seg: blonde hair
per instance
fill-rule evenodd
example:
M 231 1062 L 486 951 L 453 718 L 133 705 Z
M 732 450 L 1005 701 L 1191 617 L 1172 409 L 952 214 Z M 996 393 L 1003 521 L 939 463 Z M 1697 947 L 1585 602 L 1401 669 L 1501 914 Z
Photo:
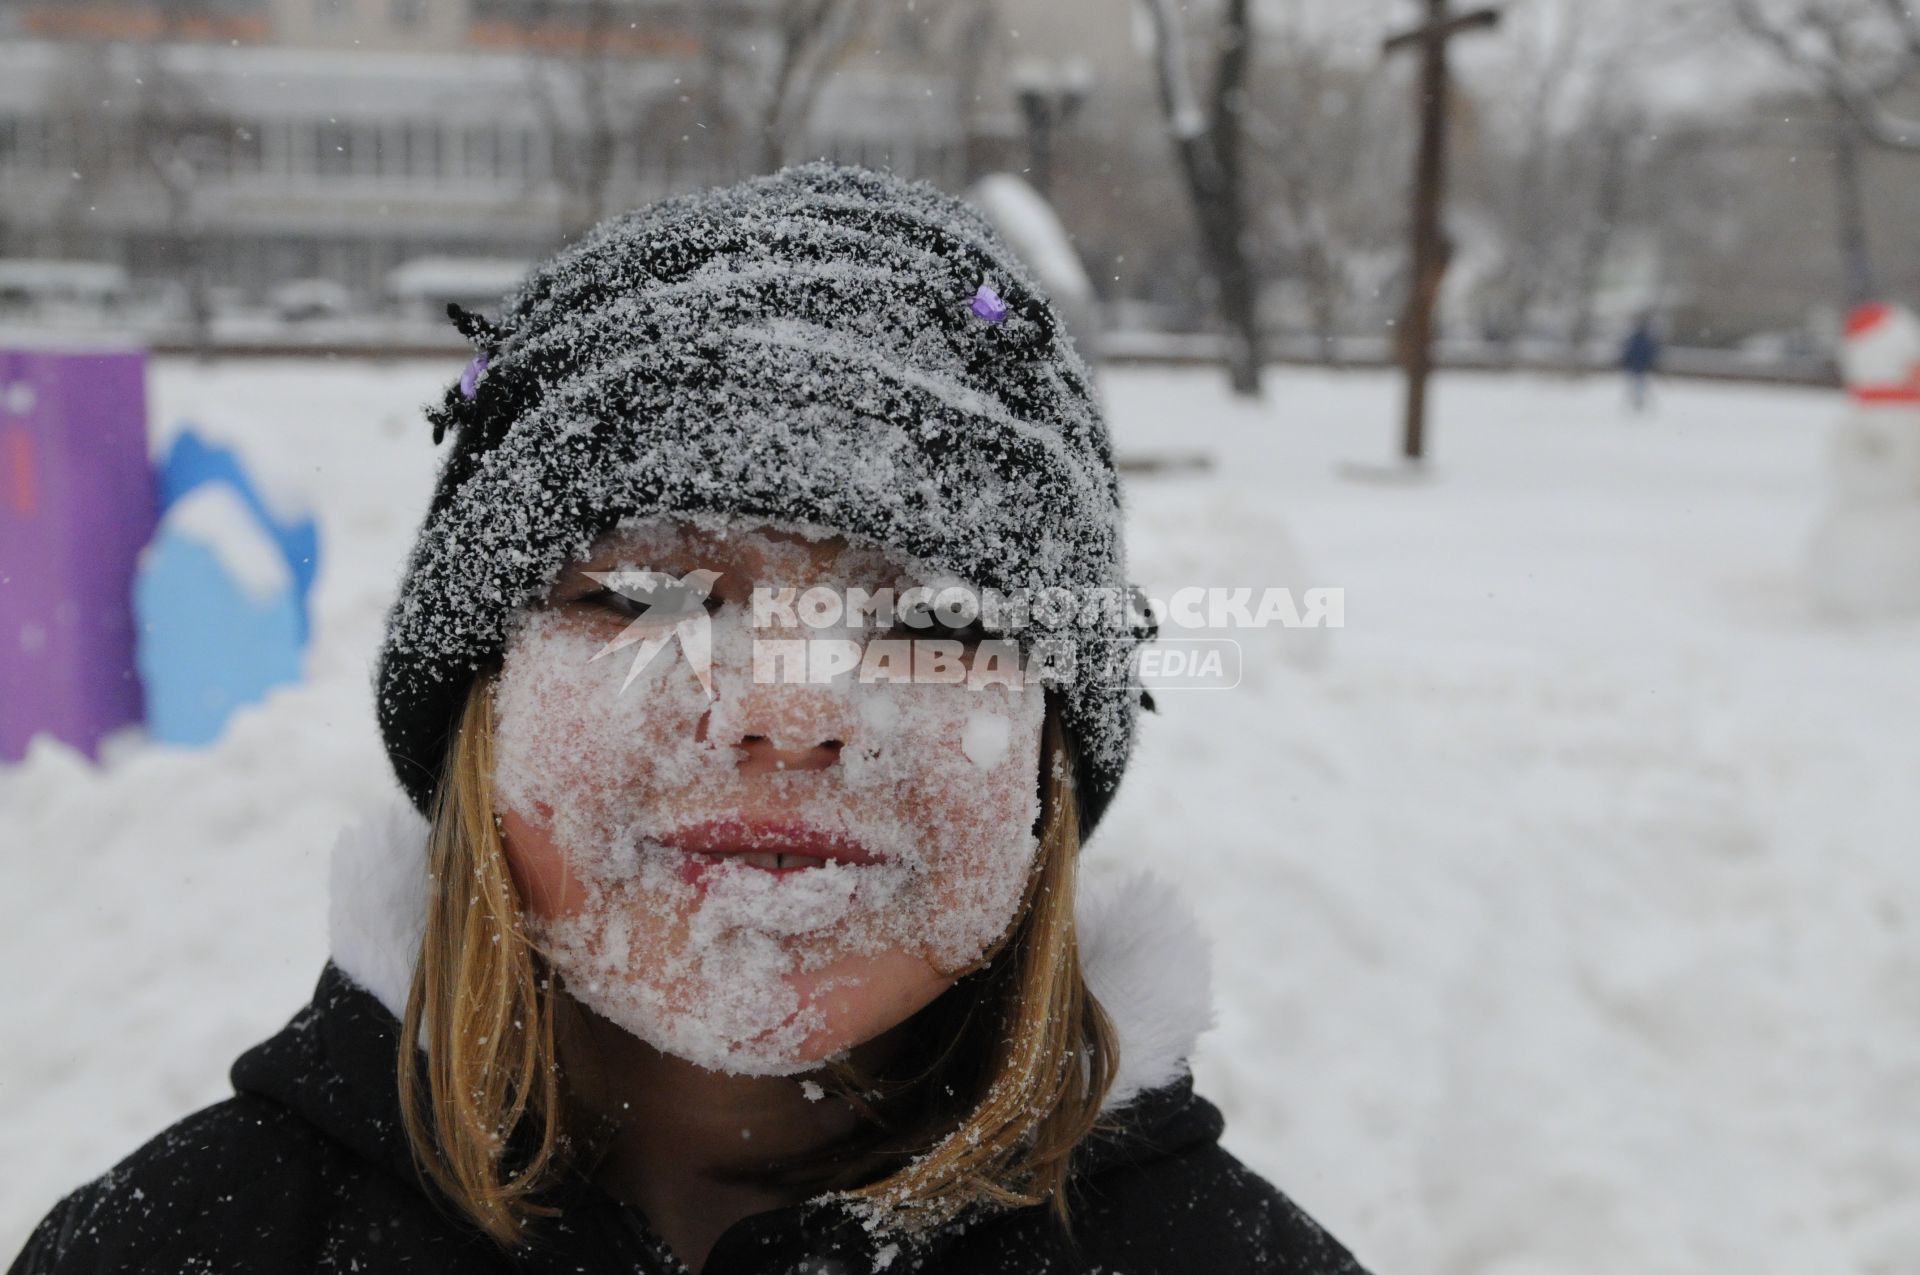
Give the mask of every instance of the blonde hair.
M 1118 1065 L 1114 1027 L 1082 978 L 1072 913 L 1080 839 L 1071 741 L 1050 694 L 1043 738 L 1039 851 L 1018 918 L 994 949 L 921 1013 L 911 1052 L 878 1076 L 864 1076 L 843 1061 L 826 1067 L 833 1091 L 864 1117 L 854 1141 L 760 1180 L 829 1189 L 850 1204 L 912 1226 L 937 1225 L 972 1207 L 1018 1207 L 1050 1202 L 1063 1230 L 1069 1222 L 1065 1185 L 1071 1150 L 1102 1125 L 1101 1107 Z M 582 1113 L 569 1110 L 558 1046 L 569 1007 L 527 931 L 492 805 L 492 677 L 476 677 L 451 740 L 436 796 L 428 846 L 430 890 L 425 932 L 402 1022 L 402 1042 L 421 1041 L 426 1050 L 400 1049 L 398 1076 L 404 1128 L 417 1165 L 459 1211 L 503 1246 L 523 1243 L 533 1219 L 557 1213 L 541 1196 L 588 1155 Z M 870 1181 L 874 1159 L 897 1168 Z

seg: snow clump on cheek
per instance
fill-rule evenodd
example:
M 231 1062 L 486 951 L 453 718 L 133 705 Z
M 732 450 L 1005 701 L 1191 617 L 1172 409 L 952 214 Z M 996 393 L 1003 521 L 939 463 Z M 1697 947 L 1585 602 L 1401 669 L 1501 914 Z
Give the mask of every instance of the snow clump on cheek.
M 1041 688 L 918 683 L 755 684 L 750 610 L 730 603 L 710 617 L 713 699 L 709 701 L 677 643 L 656 655 L 625 690 L 634 648 L 597 658 L 609 634 L 560 608 L 519 616 L 496 687 L 495 799 L 549 839 L 583 889 L 578 904 L 561 917 L 528 919 L 536 939 L 575 998 L 657 1048 L 713 1069 L 748 1074 L 789 1074 L 816 1066 L 827 999 L 885 995 L 870 983 L 880 954 L 908 952 L 942 977 L 975 964 L 1014 920 L 1034 860 L 1044 694 Z M 662 839 L 705 821 L 760 818 L 854 839 L 880 861 L 840 862 L 779 874 L 725 859 L 696 872 L 691 855 Z M 838 739 L 838 756 L 829 765 L 783 771 L 743 768 L 740 742 L 751 734 L 791 751 Z

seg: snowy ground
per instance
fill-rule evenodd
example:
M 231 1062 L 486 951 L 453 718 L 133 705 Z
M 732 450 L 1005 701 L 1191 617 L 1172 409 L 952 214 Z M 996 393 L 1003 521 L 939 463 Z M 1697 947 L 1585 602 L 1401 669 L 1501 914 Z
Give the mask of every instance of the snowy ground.
M 1118 373 L 1107 389 L 1124 450 L 1208 450 L 1214 470 L 1136 480 L 1132 498 L 1134 574 L 1150 584 L 1344 586 L 1347 626 L 1335 632 L 1247 634 L 1247 679 L 1234 691 L 1167 693 L 1092 854 L 1153 863 L 1181 879 L 1217 938 L 1219 1021 L 1198 1064 L 1201 1087 L 1228 1112 L 1228 1145 L 1303 1203 L 1383 1275 L 1912 1272 L 1920 1230 L 1920 624 L 1840 627 L 1809 614 L 1797 575 L 1819 496 L 1821 439 L 1836 405 L 1818 393 L 1672 387 L 1653 418 L 1622 417 L 1615 385 L 1461 377 L 1441 384 L 1433 478 L 1413 486 L 1342 478 L 1341 463 L 1386 458 L 1397 395 L 1385 377 L 1276 373 L 1265 407 L 1235 406 L 1206 373 Z M 156 414 L 237 441 L 274 483 L 319 503 L 326 542 L 310 681 L 245 714 L 209 753 L 162 751 L 123 737 L 101 770 L 44 741 L 25 765 L 0 772 L 6 889 L 0 893 L 0 957 L 11 968 L 0 1057 L 0 1257 L 57 1197 L 187 1110 L 221 1097 L 231 1056 L 277 1027 L 306 997 L 324 954 L 325 859 L 340 822 L 390 787 L 365 684 L 381 613 L 430 481 L 434 455 L 416 411 L 457 366 L 177 363 L 156 369 Z

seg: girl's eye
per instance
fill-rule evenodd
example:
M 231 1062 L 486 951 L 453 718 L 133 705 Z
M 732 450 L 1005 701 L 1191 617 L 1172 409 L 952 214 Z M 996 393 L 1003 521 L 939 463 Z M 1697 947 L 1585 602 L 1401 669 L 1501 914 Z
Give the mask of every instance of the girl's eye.
M 629 620 L 652 617 L 665 622 L 673 622 L 692 617 L 693 595 L 677 593 L 654 602 L 635 597 L 603 586 L 575 599 L 578 604 L 603 609 Z M 707 615 L 714 615 L 725 604 L 721 598 L 708 594 L 701 602 Z
M 584 604 L 606 610 L 629 619 L 642 617 L 650 611 L 652 605 L 608 588 L 601 588 L 578 599 Z

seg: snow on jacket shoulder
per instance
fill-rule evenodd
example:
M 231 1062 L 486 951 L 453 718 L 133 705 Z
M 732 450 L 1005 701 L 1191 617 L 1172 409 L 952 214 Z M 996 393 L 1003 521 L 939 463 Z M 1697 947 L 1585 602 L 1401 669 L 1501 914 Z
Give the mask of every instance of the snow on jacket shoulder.
M 232 1069 L 235 1097 L 185 1118 L 55 1207 L 28 1241 L 10 1275 L 78 1275 L 82 1272 L 571 1272 L 609 1270 L 649 1275 L 687 1275 L 641 1213 L 577 1179 L 555 1200 L 561 1217 L 539 1225 L 536 1243 L 510 1256 L 457 1217 L 417 1174 L 400 1124 L 394 1072 L 404 945 L 417 935 L 407 901 L 408 846 L 421 830 L 395 814 L 371 837 L 364 825 L 335 851 L 333 958 L 309 1003 L 283 1030 L 241 1056 Z M 814 1202 L 754 1214 L 726 1231 L 704 1265 L 704 1275 L 862 1275 L 885 1270 L 935 1275 L 1037 1275 L 1050 1272 L 1365 1275 L 1348 1252 L 1293 1203 L 1219 1146 L 1222 1114 L 1194 1091 L 1185 1061 L 1208 1018 L 1205 943 L 1173 892 L 1150 878 L 1088 873 L 1079 908 L 1088 979 L 1119 1028 L 1124 1066 L 1107 1106 L 1120 1128 L 1085 1141 L 1074 1154 L 1069 1189 L 1073 1235 L 1063 1236 L 1044 1205 L 964 1220 L 905 1253 L 866 1233 L 838 1206 Z

